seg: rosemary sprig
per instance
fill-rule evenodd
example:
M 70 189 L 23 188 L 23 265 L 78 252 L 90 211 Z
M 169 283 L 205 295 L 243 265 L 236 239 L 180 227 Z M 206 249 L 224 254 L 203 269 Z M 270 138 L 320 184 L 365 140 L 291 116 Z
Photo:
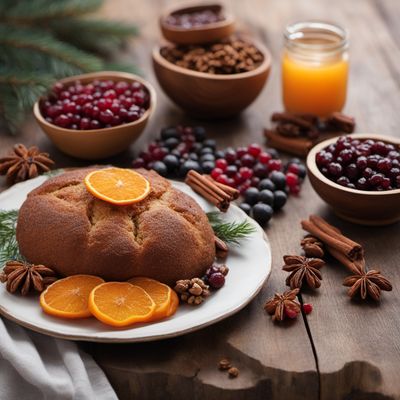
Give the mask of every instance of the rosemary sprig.
M 241 222 L 225 222 L 220 216 L 220 212 L 208 212 L 207 215 L 209 221 L 214 231 L 215 235 L 225 242 L 230 243 L 239 244 L 240 240 L 241 239 L 249 235 L 255 231 L 255 229 L 249 222 L 245 220 Z
M 18 210 L 0 210 L 0 267 L 2 267 L 7 261 L 17 259 L 23 259 L 19 251 L 19 247 L 16 238 L 16 224 L 18 216 Z

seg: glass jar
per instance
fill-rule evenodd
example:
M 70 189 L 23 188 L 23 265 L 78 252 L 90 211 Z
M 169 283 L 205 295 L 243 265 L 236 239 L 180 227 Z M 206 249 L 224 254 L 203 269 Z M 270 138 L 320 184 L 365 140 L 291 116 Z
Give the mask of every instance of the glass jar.
M 282 60 L 282 85 L 284 106 L 287 111 L 297 113 L 311 113 L 323 117 L 337 111 L 341 111 L 345 105 L 347 88 L 348 72 L 348 34 L 346 30 L 337 25 L 325 22 L 309 21 L 307 22 L 300 22 L 287 26 L 284 34 L 285 44 Z

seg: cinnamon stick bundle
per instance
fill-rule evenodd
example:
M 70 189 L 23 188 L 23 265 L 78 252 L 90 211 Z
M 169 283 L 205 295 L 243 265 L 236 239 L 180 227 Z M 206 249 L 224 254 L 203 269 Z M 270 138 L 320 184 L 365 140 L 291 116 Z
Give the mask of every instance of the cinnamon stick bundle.
M 311 215 L 309 219 L 301 221 L 302 228 L 319 239 L 327 245 L 327 247 L 333 249 L 346 256 L 349 260 L 354 261 L 363 259 L 364 255 L 363 249 L 361 245 L 341 234 L 339 230 L 331 225 L 321 218 L 315 215 Z
M 303 157 L 305 157 L 313 146 L 313 142 L 307 138 L 288 137 L 280 135 L 277 131 L 265 129 L 264 134 L 268 140 L 268 145 L 277 149 L 283 151 Z
M 229 207 L 231 201 L 238 198 L 239 192 L 235 189 L 225 185 L 216 182 L 210 177 L 204 176 L 193 170 L 190 170 L 186 176 L 185 183 L 189 185 L 192 189 L 214 205 L 222 212 L 226 212 Z

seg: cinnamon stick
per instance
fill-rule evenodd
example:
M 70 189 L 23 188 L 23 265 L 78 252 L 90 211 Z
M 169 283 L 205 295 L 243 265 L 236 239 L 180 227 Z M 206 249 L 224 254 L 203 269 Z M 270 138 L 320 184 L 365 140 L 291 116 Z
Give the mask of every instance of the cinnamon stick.
M 209 175 L 204 175 L 205 178 L 212 182 L 225 192 L 229 194 L 231 196 L 232 200 L 236 200 L 240 195 L 240 192 L 236 189 L 224 184 L 214 181 L 214 179 Z
M 293 138 L 285 137 L 273 130 L 265 129 L 264 134 L 268 140 L 269 146 L 273 147 L 279 150 L 283 151 L 299 156 L 305 157 L 313 146 L 313 142 L 311 140 L 304 138 Z
M 349 260 L 348 257 L 339 251 L 329 246 L 326 246 L 326 248 L 331 255 L 353 273 L 358 274 L 364 271 L 365 269 L 365 259 L 354 261 Z
M 331 228 L 326 227 L 322 228 L 311 221 L 307 220 L 303 220 L 301 223 L 303 229 L 318 238 L 328 246 L 338 251 L 343 254 L 348 258 L 353 261 L 361 258 L 363 253 L 362 248 L 360 245 L 354 242 L 349 243 L 349 239 L 340 234 L 328 224 Z
M 223 212 L 226 212 L 229 207 L 231 199 L 233 199 L 231 195 L 222 189 L 213 181 L 208 180 L 206 177 L 191 169 L 186 176 L 185 183 L 189 185 L 192 189 L 214 205 Z
M 339 240 L 343 241 L 354 248 L 354 257 L 349 258 L 355 259 L 359 259 L 363 258 L 363 249 L 361 245 L 347 237 L 343 235 L 339 229 L 331 225 L 326 221 L 322 218 L 316 215 L 311 215 L 309 220 L 321 229 L 335 237 Z

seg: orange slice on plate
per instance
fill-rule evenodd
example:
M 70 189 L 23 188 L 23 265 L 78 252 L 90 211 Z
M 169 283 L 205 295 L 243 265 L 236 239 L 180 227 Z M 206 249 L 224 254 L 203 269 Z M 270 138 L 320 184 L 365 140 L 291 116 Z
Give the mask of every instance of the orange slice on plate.
M 177 294 L 174 290 L 171 289 L 171 299 L 169 308 L 167 312 L 166 317 L 170 317 L 170 316 L 174 315 L 178 308 L 179 304 L 179 298 Z
M 166 317 L 170 307 L 171 294 L 173 291 L 170 287 L 158 281 L 145 277 L 136 277 L 127 281 L 132 284 L 140 287 L 145 290 L 152 299 L 156 305 L 154 313 L 150 321 L 155 321 Z
M 124 327 L 136 323 L 149 321 L 152 317 L 156 306 L 154 302 L 144 289 L 127 282 L 108 282 L 100 285 L 93 289 L 89 297 L 89 308 L 91 312 L 97 319 L 106 324 L 117 327 Z
M 145 177 L 133 170 L 112 167 L 94 171 L 88 174 L 85 178 L 85 184 L 87 189 L 93 196 L 110 203 L 118 205 L 127 205 L 139 202 L 140 201 L 147 197 L 150 192 L 150 186 L 149 182 Z
M 88 307 L 88 301 L 91 291 L 97 286 L 103 283 L 105 281 L 97 276 L 87 275 L 74 275 L 72 276 L 58 280 L 49 286 L 45 291 L 41 293 L 40 300 L 40 304 L 43 310 L 48 314 L 59 317 L 72 319 L 90 317 L 91 313 Z

